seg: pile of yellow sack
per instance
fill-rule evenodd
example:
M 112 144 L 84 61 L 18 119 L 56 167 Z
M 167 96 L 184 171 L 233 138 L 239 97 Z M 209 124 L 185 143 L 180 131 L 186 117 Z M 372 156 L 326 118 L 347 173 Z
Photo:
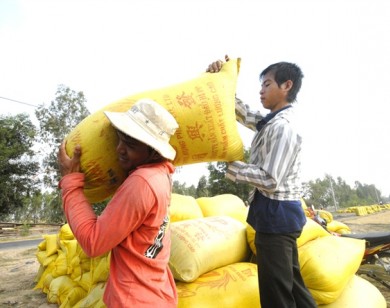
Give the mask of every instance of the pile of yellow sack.
M 89 258 L 84 252 L 73 235 L 68 224 L 66 224 L 61 227 L 59 234 L 44 235 L 44 240 L 38 245 L 37 256 L 40 266 L 36 279 L 37 284 L 34 289 L 40 289 L 47 294 L 47 299 L 49 303 L 57 304 L 61 307 L 104 307 L 102 300 L 102 296 L 109 271 L 109 253 L 96 258 Z M 100 302 L 100 305 L 96 304 Z
M 354 213 L 358 216 L 363 216 L 380 212 L 383 210 L 387 210 L 390 209 L 390 204 L 384 204 L 378 205 L 380 204 L 373 204 L 375 205 L 363 206 L 355 206 L 342 209 L 341 209 L 336 212 L 341 213 Z
M 260 307 L 256 264 L 251 261 L 256 253 L 254 242 L 255 231 L 246 223 L 247 208 L 242 200 L 236 196 L 228 194 L 211 197 L 195 198 L 188 196 L 173 194 L 170 208 L 172 243 L 169 265 L 175 278 L 179 299 L 178 307 Z M 299 259 L 303 277 L 308 288 L 320 307 L 362 307 L 386 307 L 385 299 L 375 286 L 355 274 L 360 265 L 365 247 L 364 241 L 353 239 L 333 236 L 309 218 L 298 241 Z M 102 297 L 109 270 L 109 254 L 93 259 L 88 258 L 74 239 L 68 225 L 64 225 L 57 235 L 45 235 L 44 239 L 38 247 L 37 257 L 41 265 L 37 278 L 37 287 L 47 294 L 48 302 L 57 304 L 61 307 L 104 307 Z
M 339 234 L 349 234 L 351 233 L 351 229 L 345 224 L 339 221 L 333 219 L 333 214 L 325 210 L 315 210 L 315 212 L 317 212 L 321 218 L 325 220 L 327 224 L 327 229 L 331 232 L 333 232 Z M 312 214 L 307 207 L 305 201 L 301 199 L 305 214 L 308 218 L 312 218 Z

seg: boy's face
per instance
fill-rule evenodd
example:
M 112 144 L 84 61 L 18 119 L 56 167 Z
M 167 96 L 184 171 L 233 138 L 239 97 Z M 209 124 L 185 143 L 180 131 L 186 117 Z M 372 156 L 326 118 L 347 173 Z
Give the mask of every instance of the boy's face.
M 280 88 L 277 83 L 274 79 L 274 72 L 269 72 L 262 78 L 261 82 L 260 99 L 262 104 L 264 108 L 274 112 L 284 107 L 288 104 L 287 99 L 288 92 L 291 88 L 292 82 L 289 80 L 280 85 Z
M 119 137 L 118 145 L 116 149 L 118 156 L 119 163 L 123 170 L 127 172 L 127 173 L 133 170 L 137 167 L 144 164 L 148 163 L 151 157 L 151 148 L 147 145 L 131 137 L 126 135 L 119 131 L 117 131 L 118 139 Z

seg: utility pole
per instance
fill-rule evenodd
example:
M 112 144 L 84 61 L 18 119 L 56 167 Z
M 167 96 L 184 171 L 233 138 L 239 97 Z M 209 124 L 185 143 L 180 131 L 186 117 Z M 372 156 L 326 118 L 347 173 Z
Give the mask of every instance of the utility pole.
M 380 201 L 378 195 L 377 190 L 374 185 L 374 189 L 376 196 L 378 204 L 380 204 Z
M 329 177 L 329 179 L 332 195 L 335 209 L 336 212 L 338 210 L 337 203 L 335 197 L 333 186 L 331 177 Z

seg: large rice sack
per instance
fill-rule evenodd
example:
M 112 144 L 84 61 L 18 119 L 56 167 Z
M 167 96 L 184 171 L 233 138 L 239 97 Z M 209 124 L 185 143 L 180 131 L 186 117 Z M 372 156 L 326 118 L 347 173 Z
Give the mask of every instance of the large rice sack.
M 72 289 L 76 288 L 77 287 L 77 283 L 73 281 L 67 276 L 60 276 L 53 279 L 50 284 L 50 288 L 47 297 L 48 302 L 60 305 L 68 296 Z
M 36 254 L 37 259 L 40 264 L 45 267 L 49 265 L 51 262 L 55 261 L 58 256 L 58 254 L 53 254 L 48 257 L 47 258 L 46 251 L 38 251 Z
M 316 210 L 314 211 L 318 212 L 319 216 L 324 219 L 327 223 L 329 223 L 333 221 L 333 217 L 332 213 L 328 212 L 330 211 L 322 210 Z
M 74 236 L 69 224 L 63 224 L 65 225 L 61 226 L 58 236 L 60 240 L 73 240 L 74 238 Z
M 172 193 L 171 196 L 171 201 L 169 209 L 170 215 L 170 223 L 174 222 L 179 221 L 190 219 L 202 218 L 203 216 L 202 210 L 200 208 L 194 197 Z
M 357 271 L 361 263 L 365 248 L 365 241 L 361 240 L 331 236 L 324 236 L 308 242 L 301 246 L 298 251 L 301 273 L 307 287 L 313 296 L 317 304 L 328 304 L 334 302 L 340 295 L 352 277 Z
M 110 264 L 110 260 L 111 252 L 109 252 L 101 256 L 94 258 L 91 259 L 91 268 L 90 268 L 92 284 L 96 284 L 100 282 L 105 282 L 108 280 Z
M 350 234 L 351 232 L 351 231 L 350 227 L 345 224 L 341 222 L 336 220 L 332 220 L 331 222 L 327 224 L 327 229 L 330 231 L 340 234 Z
M 52 274 L 51 274 L 54 268 L 54 262 L 52 262 L 46 266 L 42 266 L 40 267 L 36 277 L 35 280 L 37 283 L 35 287 L 34 286 L 34 290 L 41 289 L 44 293 L 48 293 L 48 291 L 50 283 L 53 278 Z M 49 285 L 44 286 L 48 281 L 49 283 Z
M 316 239 L 320 237 L 328 236 L 332 235 L 323 228 L 323 227 L 313 220 L 309 218 L 307 218 L 306 223 L 303 228 L 302 232 L 300 236 L 297 240 L 297 244 L 298 248 L 308 242 Z
M 385 298 L 375 286 L 366 280 L 358 276 L 354 275 L 343 290 L 340 297 L 337 300 L 330 304 L 324 305 L 320 305 L 319 308 L 386 308 L 387 306 Z
M 191 283 L 177 282 L 176 286 L 178 294 L 178 308 L 214 308 L 218 307 L 229 308 L 253 308 L 260 307 L 257 273 L 257 268 L 255 264 L 242 262 L 244 263 L 235 263 L 213 270 L 202 275 L 197 279 Z
M 245 261 L 249 254 L 249 250 L 246 240 L 246 228 L 244 224 L 228 216 L 220 216 L 218 217 L 208 217 L 177 222 L 171 224 L 171 253 L 169 263 L 170 268 L 176 280 L 187 282 L 195 281 L 199 276 L 212 270 L 230 264 Z
M 239 67 L 240 59 L 233 60 L 226 63 L 219 73 L 203 73 L 198 78 L 172 86 L 161 89 L 149 91 L 129 96 L 108 105 L 86 118 L 75 127 L 67 137 L 67 153 L 72 156 L 74 148 L 78 143 L 82 146 L 81 168 L 86 177 L 84 191 L 90 202 L 99 202 L 111 196 L 127 176 L 118 164 L 116 152 L 117 138 L 116 132 L 102 111 L 125 112 L 138 100 L 144 98 L 152 99 L 167 109 L 175 118 L 178 123 L 179 127 L 170 142 L 177 152 L 174 162 L 177 166 L 201 162 L 242 160 L 243 156 L 243 144 L 238 131 L 235 113 L 235 100 L 236 84 Z
M 56 234 L 47 234 L 43 236 L 46 242 L 45 247 L 46 245 L 46 251 L 47 257 L 52 256 L 50 255 L 56 254 L 58 249 L 59 249 L 58 240 L 58 235 Z
M 238 196 L 231 194 L 223 194 L 212 197 L 202 197 L 195 199 L 201 209 L 204 217 L 217 216 L 229 216 L 233 218 L 238 220 L 244 224 L 246 224 L 246 220 L 248 212 L 248 208 L 246 207 L 244 202 Z
M 52 272 L 50 273 L 54 276 L 52 277 L 57 277 L 62 276 L 67 274 L 68 266 L 67 257 L 65 252 L 61 250 L 58 251 L 58 256 L 54 261 L 54 267 Z
M 106 283 L 100 282 L 93 287 L 88 294 L 88 295 L 75 304 L 72 308 L 105 308 L 106 306 L 103 302 L 103 296 L 105 288 Z
M 330 236 L 332 235 L 328 232 L 321 226 L 310 218 L 307 218 L 306 224 L 304 226 L 302 232 L 300 236 L 297 240 L 297 244 L 298 248 L 308 242 L 324 236 Z M 256 255 L 255 239 L 255 235 L 256 233 L 252 226 L 251 227 L 248 223 L 247 228 L 247 240 L 252 252 Z

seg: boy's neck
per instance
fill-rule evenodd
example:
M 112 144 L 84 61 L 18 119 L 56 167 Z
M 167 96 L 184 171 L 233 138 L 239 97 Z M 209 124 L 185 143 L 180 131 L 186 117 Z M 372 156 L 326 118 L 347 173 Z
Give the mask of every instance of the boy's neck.
M 276 112 L 281 109 L 286 108 L 284 107 L 288 106 L 292 104 L 288 102 L 282 102 L 277 105 L 273 107 L 275 108 L 270 109 L 270 111 L 271 113 Z

